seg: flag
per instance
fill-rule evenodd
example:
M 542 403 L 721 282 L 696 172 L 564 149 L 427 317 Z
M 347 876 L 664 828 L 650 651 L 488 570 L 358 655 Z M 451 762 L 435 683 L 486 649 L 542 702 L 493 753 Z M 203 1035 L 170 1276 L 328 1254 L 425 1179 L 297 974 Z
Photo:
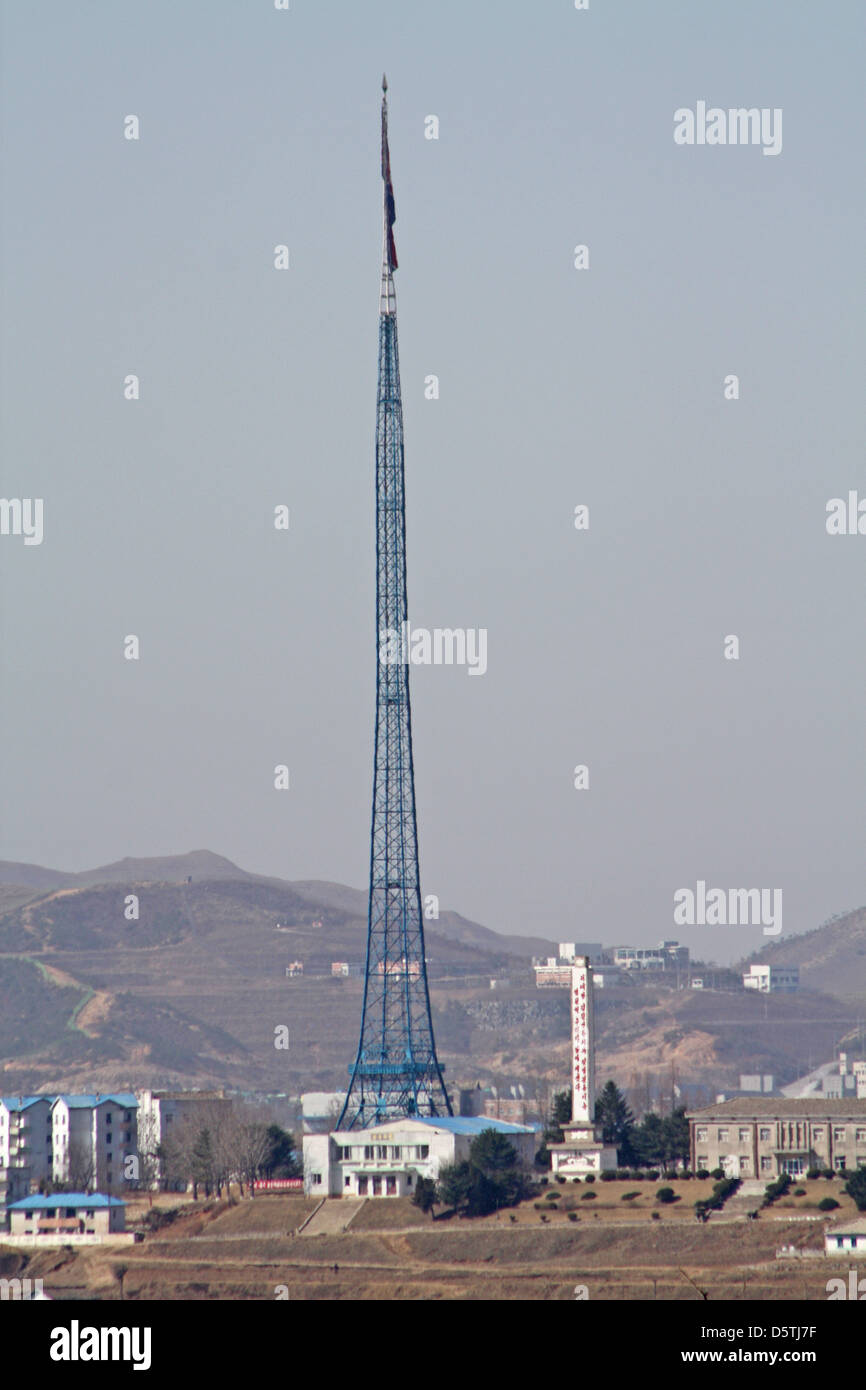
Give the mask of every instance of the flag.
M 382 110 L 382 175 L 385 186 L 384 198 L 386 242 L 387 246 L 388 263 L 391 270 L 395 270 L 398 266 L 393 230 L 396 218 L 394 194 L 391 177 L 387 122 L 387 108 L 386 101 L 383 97 Z

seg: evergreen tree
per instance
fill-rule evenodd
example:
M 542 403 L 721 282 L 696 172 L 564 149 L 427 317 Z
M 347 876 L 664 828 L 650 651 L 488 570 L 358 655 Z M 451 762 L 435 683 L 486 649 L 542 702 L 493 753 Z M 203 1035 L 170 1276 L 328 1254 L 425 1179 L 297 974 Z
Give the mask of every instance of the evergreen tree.
M 866 1167 L 860 1167 L 855 1171 L 850 1173 L 844 1189 L 846 1193 L 852 1197 L 859 1211 L 866 1211 Z
M 634 1117 L 623 1096 L 613 1081 L 609 1080 L 596 1098 L 595 1121 L 602 1127 L 604 1143 L 614 1144 L 619 1148 L 628 1147 L 634 1123 Z
M 418 1176 L 412 1196 L 412 1203 L 425 1213 L 432 1211 L 437 1199 L 436 1183 L 432 1179 L 422 1176 Z

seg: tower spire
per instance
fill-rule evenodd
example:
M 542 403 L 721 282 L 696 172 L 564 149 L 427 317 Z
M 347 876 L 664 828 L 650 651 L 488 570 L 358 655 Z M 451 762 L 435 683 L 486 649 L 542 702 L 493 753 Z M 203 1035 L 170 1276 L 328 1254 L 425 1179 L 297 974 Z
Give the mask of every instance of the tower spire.
M 348 1091 L 337 1129 L 349 1129 L 408 1115 L 448 1115 L 452 1113 L 435 1047 L 427 978 L 419 876 L 408 662 L 402 643 L 407 621 L 403 425 L 393 273 L 398 266 L 392 233 L 395 217 L 388 142 L 387 97 L 382 98 L 382 175 L 384 183 L 384 244 L 380 309 L 376 443 L 377 605 L 376 717 L 366 967 L 360 1039 Z
M 393 188 L 391 177 L 388 129 L 387 78 L 383 74 L 383 92 L 381 116 L 381 167 L 383 182 L 383 257 L 380 299 L 380 314 L 385 313 L 396 315 L 396 299 L 393 275 L 398 266 L 393 230 L 396 216 Z

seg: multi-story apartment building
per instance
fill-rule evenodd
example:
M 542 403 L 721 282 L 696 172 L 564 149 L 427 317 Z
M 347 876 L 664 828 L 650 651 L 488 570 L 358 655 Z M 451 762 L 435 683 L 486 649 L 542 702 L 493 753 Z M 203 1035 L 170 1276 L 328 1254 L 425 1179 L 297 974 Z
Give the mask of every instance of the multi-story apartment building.
M 32 1095 L 21 1097 L 3 1097 L 0 1101 L 0 1170 L 10 1170 L 21 1175 L 26 1170 L 30 1182 L 38 1183 L 52 1175 L 52 1131 L 51 1108 L 55 1099 L 54 1095 Z
M 208 1112 L 214 1114 L 214 1107 L 225 1113 L 231 1109 L 232 1102 L 220 1091 L 161 1091 L 143 1090 L 137 1093 L 138 1107 L 138 1139 L 142 1161 L 142 1181 L 149 1184 L 166 1179 L 165 1164 L 156 1157 L 158 1148 L 171 1142 L 172 1134 L 191 1124 L 205 1124 Z
M 729 1100 L 689 1113 L 692 1170 L 722 1168 L 728 1176 L 771 1180 L 785 1173 L 800 1177 L 813 1167 L 843 1172 L 866 1166 L 866 1099 L 784 1098 L 757 1097 Z
M 72 1183 L 83 1191 L 110 1192 L 128 1182 L 137 1181 L 137 1118 L 138 1101 L 133 1093 L 62 1095 L 55 1099 L 52 1109 L 53 1139 L 53 1178 L 55 1182 Z M 126 1165 L 128 1157 L 136 1157 L 136 1165 Z

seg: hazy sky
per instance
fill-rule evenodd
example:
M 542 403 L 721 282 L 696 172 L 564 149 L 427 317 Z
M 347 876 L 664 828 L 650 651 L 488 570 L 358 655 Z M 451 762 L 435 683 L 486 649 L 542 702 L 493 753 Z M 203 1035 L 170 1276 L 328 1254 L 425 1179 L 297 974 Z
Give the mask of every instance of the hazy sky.
M 378 146 L 381 71 L 389 74 L 407 478 L 409 606 L 413 625 L 487 628 L 488 669 L 412 668 L 422 890 L 502 931 L 645 943 L 671 936 L 718 960 L 764 944 L 761 927 L 673 926 L 673 893 L 683 886 L 782 888 L 785 936 L 865 901 L 866 536 L 828 536 L 826 502 L 866 486 L 863 458 L 863 5 L 858 1 L 667 2 L 452 0 L 437 3 L 245 0 L 97 0 L 74 6 L 2 2 L 2 496 L 44 498 L 43 544 L 2 535 L 2 856 L 76 870 L 121 857 L 212 848 L 263 874 L 367 883 L 375 672 L 373 449 L 382 190 Z M 677 146 L 673 112 L 698 105 L 782 109 L 783 150 L 772 158 L 756 146 Z M 289 533 L 273 529 L 276 504 L 292 508 Z M 273 789 L 275 764 L 290 766 L 290 791 Z M 274 270 L 274 245 L 290 246 L 290 270 Z M 140 376 L 141 400 L 124 400 L 126 374 Z M 140 661 L 123 659 L 125 635 L 140 637 Z M 575 765 L 589 766 L 589 790 L 573 789 Z M 124 139 L 126 115 L 140 117 L 140 140 Z M 739 375 L 740 399 L 724 400 L 727 374 Z M 588 532 L 572 524 L 579 503 L 591 508 Z M 740 660 L 724 659 L 727 635 L 739 636 Z M 573 268 L 579 243 L 590 247 L 589 270 Z M 429 373 L 440 377 L 440 399 L 424 400 Z M 439 116 L 439 140 L 424 139 L 429 114 Z

